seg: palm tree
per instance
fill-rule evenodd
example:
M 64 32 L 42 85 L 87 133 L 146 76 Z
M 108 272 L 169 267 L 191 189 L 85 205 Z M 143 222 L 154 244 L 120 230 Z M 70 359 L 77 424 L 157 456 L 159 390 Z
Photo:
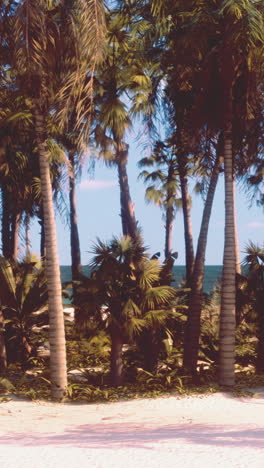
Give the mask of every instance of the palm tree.
M 165 214 L 165 247 L 164 251 L 166 260 L 172 253 L 172 233 L 175 216 L 175 212 L 180 203 L 180 199 L 177 198 L 179 187 L 177 164 L 177 159 L 174 153 L 165 143 L 158 141 L 155 145 L 154 150 L 151 156 L 141 159 L 138 164 L 140 168 L 154 168 L 154 171 L 150 172 L 146 169 L 139 174 L 139 178 L 144 178 L 144 183 L 148 185 L 146 192 L 146 201 L 154 203 L 161 207 Z
M 245 134 L 246 128 L 259 118 L 256 111 L 258 106 L 256 100 L 258 84 L 258 75 L 254 70 L 263 68 L 263 6 L 261 2 L 251 0 L 235 1 L 225 0 L 214 2 L 204 0 L 197 5 L 190 2 L 176 2 L 174 11 L 167 11 L 168 7 L 174 7 L 170 1 L 154 0 L 153 7 L 159 15 L 173 14 L 181 16 L 180 24 L 184 26 L 179 28 L 180 37 L 178 43 L 185 51 L 188 46 L 188 57 L 191 61 L 184 62 L 187 73 L 190 69 L 198 71 L 196 83 L 199 97 L 201 119 L 223 132 L 224 144 L 225 208 L 225 241 L 223 267 L 221 305 L 220 346 L 220 353 L 219 380 L 222 385 L 234 385 L 235 310 L 235 283 L 236 267 L 234 191 L 233 192 L 234 164 L 235 121 L 238 117 L 237 111 L 239 107 L 240 135 Z
M 246 255 L 244 259 L 243 264 L 246 270 L 246 286 L 244 294 L 246 294 L 247 304 L 256 316 L 257 320 L 257 332 L 258 342 L 256 366 L 256 370 L 259 374 L 264 372 L 264 316 L 263 312 L 264 290 L 264 249 L 260 246 L 249 243 L 246 247 Z
M 85 301 L 91 293 L 96 299 L 94 306 L 95 313 L 99 304 L 104 307 L 104 313 L 107 317 L 107 326 L 111 339 L 111 383 L 115 386 L 121 385 L 123 381 L 123 365 L 122 350 L 124 343 L 133 343 L 136 336 L 141 334 L 143 329 L 162 327 L 169 316 L 173 314 L 171 303 L 176 293 L 174 288 L 167 286 L 160 286 L 160 274 L 163 267 L 155 260 L 150 260 L 147 256 L 144 248 L 137 244 L 137 246 L 129 236 L 124 236 L 119 239 L 115 238 L 107 243 L 98 240 L 93 249 L 94 256 L 91 262 L 91 279 L 85 279 L 81 287 Z
M 205 258 L 208 230 L 214 196 L 219 175 L 219 171 L 222 164 L 223 139 L 220 133 L 218 140 L 215 159 L 211 173 L 210 181 L 208 187 L 203 213 L 195 258 L 194 268 L 191 281 L 191 288 L 187 321 L 186 325 L 184 341 L 184 348 L 183 367 L 194 376 L 196 375 L 200 332 L 200 326 L 202 307 L 202 299 L 204 274 Z
M 121 17 L 115 11 L 114 14 L 108 16 L 108 46 L 107 55 L 98 74 L 98 94 L 96 111 L 97 125 L 95 129 L 95 139 L 102 151 L 102 155 L 108 165 L 117 167 L 120 193 L 121 218 L 123 235 L 129 235 L 136 241 L 138 238 L 138 228 L 133 205 L 130 193 L 127 170 L 128 152 L 129 148 L 125 140 L 126 131 L 131 127 L 131 121 L 128 109 L 124 99 L 124 92 L 128 90 L 130 82 L 130 75 L 131 71 L 128 67 L 128 54 L 132 54 L 130 50 L 131 45 Z
M 62 143 L 68 154 L 69 166 L 68 170 L 69 176 L 69 198 L 70 220 L 70 236 L 71 254 L 71 258 L 72 280 L 77 281 L 82 272 L 81 254 L 78 225 L 77 209 L 76 192 L 76 174 L 81 163 L 79 155 L 78 143 L 72 134 L 65 134 L 62 139 Z
M 73 102 L 77 115 L 77 126 L 81 124 L 90 110 L 82 107 L 82 94 L 92 92 L 92 78 L 88 87 L 86 78 L 88 74 L 92 77 L 94 68 L 101 54 L 103 14 L 101 1 L 87 2 L 66 0 L 59 2 L 24 0 L 17 5 L 14 20 L 14 65 L 21 91 L 31 99 L 33 116 L 35 121 L 36 143 L 38 149 L 45 230 L 46 262 L 45 260 L 49 296 L 50 332 L 50 367 L 53 398 L 62 399 L 66 390 L 67 380 L 64 324 L 61 291 L 61 286 L 54 213 L 52 202 L 52 191 L 49 167 L 49 155 L 46 142 L 47 134 L 47 119 L 55 105 L 59 111 L 54 115 L 59 121 L 61 128 L 65 127 Z
M 20 263 L 10 261 L 0 256 L 0 277 L 2 286 L 0 296 L 1 306 L 5 324 L 5 336 L 7 352 L 7 359 L 8 363 L 13 362 L 18 360 L 25 364 L 27 360 L 32 354 L 33 350 L 32 335 L 32 327 L 37 324 L 41 326 L 47 323 L 48 319 L 47 308 L 48 297 L 47 284 L 43 269 L 38 260 L 32 256 L 26 258 Z

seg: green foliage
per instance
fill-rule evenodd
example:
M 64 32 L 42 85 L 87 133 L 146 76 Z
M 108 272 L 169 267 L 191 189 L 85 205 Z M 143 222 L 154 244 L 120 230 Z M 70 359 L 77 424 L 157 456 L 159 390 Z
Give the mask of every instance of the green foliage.
M 48 299 L 47 288 L 44 272 L 38 261 L 33 257 L 26 258 L 22 263 L 12 263 L 3 257 L 0 257 L 0 268 L 1 290 L 0 294 L 1 304 L 3 312 L 6 332 L 6 345 L 8 352 L 8 357 L 10 361 L 17 358 L 25 362 L 30 356 L 33 350 L 33 327 L 47 324 L 48 319 L 47 308 L 47 303 Z
M 8 379 L 4 378 L 0 378 L 0 393 L 4 393 L 9 392 L 9 393 L 15 390 L 15 388 L 13 384 Z
M 156 374 L 153 374 L 144 370 L 143 370 L 138 374 L 137 381 L 140 384 L 145 384 L 149 390 L 162 390 L 160 391 L 172 390 L 176 391 L 181 394 L 184 393 L 184 386 L 188 381 L 188 377 L 183 376 L 179 376 L 177 369 L 173 371 L 166 369 L 163 371 L 161 371 Z

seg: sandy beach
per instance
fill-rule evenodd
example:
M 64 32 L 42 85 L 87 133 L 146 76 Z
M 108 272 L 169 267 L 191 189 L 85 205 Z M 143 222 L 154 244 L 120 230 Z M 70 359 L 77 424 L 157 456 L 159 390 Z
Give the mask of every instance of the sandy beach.
M 264 393 L 258 392 L 253 399 L 248 397 L 235 398 L 227 393 L 219 393 L 206 396 L 177 397 L 137 400 L 105 404 L 57 404 L 45 402 L 33 402 L 14 400 L 0 404 L 0 468 L 59 468 L 66 467 L 118 468 L 203 467 L 239 467 L 262 468 L 264 464 Z

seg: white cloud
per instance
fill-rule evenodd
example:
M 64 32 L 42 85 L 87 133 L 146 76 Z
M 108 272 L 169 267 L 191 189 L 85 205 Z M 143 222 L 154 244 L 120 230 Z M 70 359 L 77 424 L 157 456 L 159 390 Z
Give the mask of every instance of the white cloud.
M 98 190 L 111 188 L 116 186 L 117 184 L 117 182 L 112 180 L 84 180 L 79 184 L 79 188 L 82 190 Z
M 249 222 L 246 226 L 249 228 L 253 229 L 264 228 L 264 222 Z

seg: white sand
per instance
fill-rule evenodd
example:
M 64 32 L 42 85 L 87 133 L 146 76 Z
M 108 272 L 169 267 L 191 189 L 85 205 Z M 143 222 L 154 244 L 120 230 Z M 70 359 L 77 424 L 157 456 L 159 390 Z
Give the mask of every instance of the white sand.
M 174 397 L 92 405 L 60 404 L 13 401 L 0 404 L 0 468 L 16 468 L 79 468 L 83 467 L 96 468 L 125 468 L 216 467 L 232 468 L 237 467 L 264 468 L 264 393 L 258 394 L 256 398 L 234 398 L 230 395 L 218 393 L 204 397 Z

